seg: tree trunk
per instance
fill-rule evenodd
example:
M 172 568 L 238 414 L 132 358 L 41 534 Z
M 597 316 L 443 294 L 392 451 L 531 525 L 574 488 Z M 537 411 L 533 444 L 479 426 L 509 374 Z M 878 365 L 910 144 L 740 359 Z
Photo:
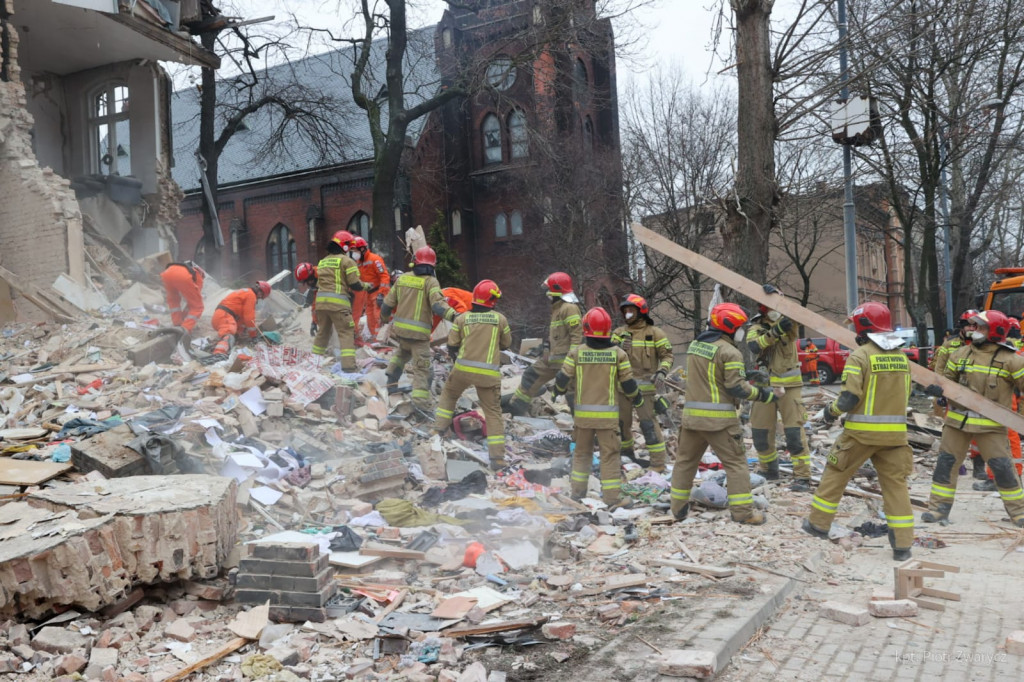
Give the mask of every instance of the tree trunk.
M 738 150 L 735 195 L 726 202 L 727 214 L 722 234 L 731 269 L 755 281 L 764 282 L 767 268 L 769 235 L 776 222 L 775 208 L 777 201 L 774 150 L 777 127 L 773 98 L 773 76 L 770 60 L 769 22 L 772 0 L 731 0 L 736 22 L 736 50 L 738 85 Z
M 203 267 L 216 276 L 220 272 L 220 251 L 217 246 L 214 230 L 214 211 L 218 201 L 218 157 L 215 146 L 216 86 L 216 71 L 210 68 L 203 68 L 201 72 L 200 127 L 199 152 L 205 160 L 207 165 L 206 173 L 214 206 L 212 210 L 204 195 L 201 205 L 203 220 Z M 202 46 L 211 52 L 216 45 L 216 32 L 208 32 L 201 35 Z

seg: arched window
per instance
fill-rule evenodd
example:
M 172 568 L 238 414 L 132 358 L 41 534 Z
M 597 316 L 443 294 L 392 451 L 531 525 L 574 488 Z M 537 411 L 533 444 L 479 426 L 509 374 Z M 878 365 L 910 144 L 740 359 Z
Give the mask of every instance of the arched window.
M 461 213 L 459 209 L 452 210 L 451 219 L 451 232 L 453 236 L 458 236 L 462 234 Z
M 451 48 L 453 40 L 452 37 L 452 29 L 447 27 L 442 30 L 442 44 L 444 48 Z
M 577 59 L 574 66 L 573 81 L 573 92 L 577 101 L 582 101 L 589 88 L 589 80 L 586 66 L 581 59 Z
M 482 128 L 484 159 L 484 163 L 501 163 L 502 157 L 501 123 L 496 115 L 492 114 L 488 114 L 483 121 Z
M 585 117 L 583 124 L 583 136 L 584 152 L 589 154 L 594 149 L 594 126 L 591 118 L 589 115 Z
M 528 134 L 525 114 L 521 111 L 517 110 L 511 113 L 508 120 L 508 125 L 511 153 L 511 158 L 526 158 L 529 154 Z
M 532 11 L 533 23 L 536 25 L 540 25 L 544 23 L 544 17 L 543 10 L 540 4 L 535 4 Z
M 351 218 L 346 229 L 355 236 L 360 236 L 367 241 L 368 245 L 370 242 L 370 220 L 368 214 L 360 210 Z
M 91 168 L 93 172 L 110 175 L 131 175 L 130 150 L 129 90 L 126 84 L 116 81 L 110 81 L 94 91 L 89 100 L 88 125 L 90 141 Z
M 508 223 L 507 218 L 504 213 L 498 213 L 495 218 L 495 238 L 500 239 L 506 238 L 508 235 Z
M 298 263 L 296 244 L 288 228 L 284 225 L 279 223 L 271 231 L 268 239 L 266 252 L 268 276 L 272 276 L 284 270 L 288 270 L 289 274 L 285 282 L 285 287 L 295 286 L 292 273 Z
M 510 234 L 514 236 L 523 235 L 523 219 L 521 211 L 515 210 L 510 215 L 509 224 Z

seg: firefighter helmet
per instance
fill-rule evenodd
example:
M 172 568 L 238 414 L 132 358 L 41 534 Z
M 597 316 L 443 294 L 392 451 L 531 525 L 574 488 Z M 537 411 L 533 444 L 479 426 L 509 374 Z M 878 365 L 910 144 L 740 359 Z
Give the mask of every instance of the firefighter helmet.
M 602 307 L 594 307 L 587 311 L 582 320 L 583 336 L 590 338 L 610 338 L 612 329 L 612 321 L 608 312 Z
M 555 272 L 550 275 L 543 281 L 543 285 L 548 289 L 548 295 L 553 296 L 560 296 L 564 294 L 568 294 L 573 292 L 573 285 L 571 277 L 566 272 Z
M 961 314 L 959 321 L 959 326 L 963 327 L 971 323 L 970 320 L 973 317 L 979 314 L 979 311 L 975 309 L 968 309 Z
M 307 262 L 304 262 L 297 265 L 294 271 L 295 279 L 300 282 L 306 282 L 313 279 L 316 275 L 316 271 L 313 265 Z
M 999 343 L 1005 341 L 1010 329 L 1010 320 L 1005 314 L 997 310 L 987 310 L 978 313 L 971 317 L 968 322 L 979 326 L 984 325 L 987 330 L 987 340 L 992 342 Z
M 364 249 L 368 248 L 368 243 L 364 238 L 360 236 L 355 236 L 351 241 L 349 246 L 353 249 Z
M 436 265 L 436 253 L 430 246 L 425 246 L 416 250 L 414 257 L 414 262 L 416 265 L 420 265 L 424 264 L 433 266 Z
M 263 299 L 267 298 L 271 292 L 271 286 L 268 282 L 264 281 L 258 281 L 256 287 L 253 288 L 257 291 L 258 298 Z
M 1015 330 L 1019 333 L 1021 329 L 1020 323 L 1017 318 L 1008 315 L 1008 321 L 1011 332 Z
M 892 331 L 891 316 L 890 309 L 883 303 L 872 301 L 861 303 L 850 315 L 848 320 L 853 323 L 856 334 L 861 334 Z
M 727 334 L 732 335 L 749 320 L 748 316 L 742 307 L 734 303 L 723 303 L 714 307 L 711 312 L 709 319 L 709 327 Z
M 348 251 L 354 238 L 351 232 L 345 230 L 341 230 L 334 233 L 331 241 L 340 247 L 346 252 Z
M 630 306 L 636 307 L 640 315 L 649 315 L 649 307 L 646 300 L 642 297 L 636 294 L 630 293 L 620 304 L 620 310 Z
M 479 282 L 474 288 L 473 292 L 472 303 L 476 305 L 481 305 L 492 309 L 501 296 L 501 292 L 498 286 L 493 280 L 486 279 Z

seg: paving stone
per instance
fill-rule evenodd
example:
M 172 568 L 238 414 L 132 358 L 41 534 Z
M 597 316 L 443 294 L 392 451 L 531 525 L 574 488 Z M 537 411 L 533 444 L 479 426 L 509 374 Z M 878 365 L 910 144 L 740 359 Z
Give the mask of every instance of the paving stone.
M 902 600 L 882 601 L 870 601 L 868 604 L 868 611 L 871 616 L 882 618 L 905 617 L 912 617 L 917 615 L 918 611 L 918 605 L 914 601 L 907 599 Z
M 670 650 L 665 652 L 664 656 L 660 662 L 658 669 L 661 674 L 676 677 L 691 677 L 699 679 L 709 679 L 713 677 L 716 671 L 716 656 L 714 652 L 703 650 Z
M 822 604 L 819 611 L 820 615 L 826 618 L 852 626 L 861 626 L 867 623 L 871 620 L 870 614 L 867 609 L 839 602 L 831 601 Z

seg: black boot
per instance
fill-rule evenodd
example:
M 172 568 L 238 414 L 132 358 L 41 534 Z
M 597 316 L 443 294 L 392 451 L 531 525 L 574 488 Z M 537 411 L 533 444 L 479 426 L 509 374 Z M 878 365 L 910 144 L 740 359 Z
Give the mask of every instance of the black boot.
M 950 511 L 952 505 L 948 504 L 939 504 L 937 509 L 924 512 L 921 516 L 921 520 L 926 523 L 940 523 L 944 525 L 948 524 Z
M 888 538 L 893 554 L 893 561 L 904 561 L 908 560 L 912 557 L 910 548 L 897 548 L 895 545 L 895 537 L 893 529 L 888 529 Z
M 767 464 L 761 463 L 760 465 L 760 469 L 757 473 L 765 477 L 765 479 L 770 481 L 779 480 L 780 475 L 778 458 Z
M 981 456 L 972 458 L 973 470 L 973 477 L 974 479 L 983 481 L 988 479 L 985 463 Z
M 979 491 L 992 492 L 997 490 L 994 480 L 986 479 L 982 481 L 977 481 L 972 484 L 972 490 Z
M 688 515 L 689 508 L 689 504 L 685 504 L 678 512 L 674 512 L 673 515 L 675 521 L 682 521 L 686 519 Z
M 798 478 L 789 486 L 789 490 L 795 492 L 811 492 L 811 479 L 807 478 Z
M 821 539 L 828 540 L 829 536 L 828 530 L 822 530 L 812 525 L 809 520 L 805 518 L 802 523 L 801 527 L 803 531 L 813 536 Z
M 402 371 L 391 373 L 387 373 L 386 376 L 387 381 L 386 388 L 389 396 L 397 391 L 399 381 L 402 375 Z

